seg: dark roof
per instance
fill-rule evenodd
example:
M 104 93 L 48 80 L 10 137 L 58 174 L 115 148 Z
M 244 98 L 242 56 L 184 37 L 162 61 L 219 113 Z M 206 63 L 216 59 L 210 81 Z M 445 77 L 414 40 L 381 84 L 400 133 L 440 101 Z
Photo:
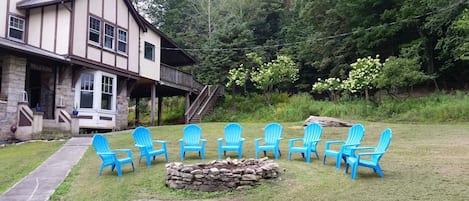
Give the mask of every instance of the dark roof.
M 42 57 L 50 58 L 57 61 L 61 61 L 64 62 L 68 60 L 64 56 L 60 55 L 32 46 L 26 44 L 13 41 L 3 38 L 0 37 L 0 48 L 3 48 L 19 52 L 37 56 Z
M 17 8 L 27 9 L 44 6 L 52 5 L 57 3 L 68 2 L 72 0 L 23 0 L 19 2 L 18 1 L 17 6 L 16 4 Z
M 161 62 L 168 65 L 177 67 L 178 66 L 183 66 L 192 65 L 196 63 L 198 61 L 183 49 L 181 48 L 172 40 L 164 33 L 155 26 L 149 22 L 141 16 L 140 16 L 147 27 L 148 27 L 155 32 L 161 36 Z

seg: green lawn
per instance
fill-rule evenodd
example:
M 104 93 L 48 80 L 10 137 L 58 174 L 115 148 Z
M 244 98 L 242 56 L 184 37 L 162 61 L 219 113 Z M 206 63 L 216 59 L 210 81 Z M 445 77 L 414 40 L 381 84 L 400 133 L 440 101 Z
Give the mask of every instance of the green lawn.
M 284 127 L 284 139 L 281 144 L 282 156 L 277 162 L 285 171 L 276 181 L 263 184 L 249 190 L 220 193 L 203 193 L 169 189 L 164 186 L 165 169 L 163 157 L 159 156 L 149 169 L 145 163 L 138 164 L 138 150 L 133 147 L 133 142 L 130 132 L 108 136 L 111 148 L 132 148 L 136 169 L 133 173 L 129 166 L 125 166 L 123 177 L 119 178 L 107 168 L 102 176 L 98 176 L 98 170 L 101 162 L 92 148 L 88 149 L 84 157 L 73 169 L 69 176 L 53 195 L 52 200 L 188 200 L 200 199 L 221 200 L 412 200 L 469 200 L 469 124 L 397 124 L 362 122 L 367 130 L 362 145 L 375 145 L 382 130 L 389 127 L 393 130 L 393 139 L 388 151 L 380 161 L 385 175 L 383 180 L 370 169 L 359 168 L 356 181 L 350 181 L 350 175 L 345 175 L 343 165 L 340 170 L 336 170 L 333 160 L 329 159 L 325 166 L 322 161 L 314 158 L 310 164 L 306 164 L 299 154 L 294 155 L 291 161 L 287 161 L 288 139 L 302 136 L 302 122 L 282 123 Z M 179 147 L 178 140 L 182 135 L 182 125 L 151 128 L 153 138 L 166 140 L 168 145 L 170 161 L 179 162 Z M 216 139 L 222 136 L 222 131 L 225 123 L 202 123 L 203 137 L 207 139 L 206 162 L 216 159 L 217 150 Z M 243 134 L 246 139 L 244 147 L 244 157 L 254 157 L 254 139 L 263 135 L 263 123 L 241 123 L 244 130 Z M 348 128 L 337 128 L 325 127 L 323 133 L 322 141 L 318 146 L 319 154 L 323 155 L 324 141 L 346 138 Z M 185 164 L 201 162 L 196 153 L 186 153 Z M 236 153 L 228 153 L 232 158 L 236 158 Z
M 36 141 L 38 142 L 33 142 L 14 145 L 8 145 L 4 147 L 0 147 L 0 195 L 4 193 L 5 191 L 31 172 L 50 156 L 54 153 L 63 145 L 65 141 Z

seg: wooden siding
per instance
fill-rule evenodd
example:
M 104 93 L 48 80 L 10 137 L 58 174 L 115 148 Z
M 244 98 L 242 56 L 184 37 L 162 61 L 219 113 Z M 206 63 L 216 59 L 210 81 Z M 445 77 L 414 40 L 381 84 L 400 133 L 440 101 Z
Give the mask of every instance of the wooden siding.
M 6 38 L 7 18 L 6 20 L 7 14 L 7 7 L 8 1 L 0 1 L 0 37 Z
M 54 52 L 55 40 L 55 36 L 54 38 L 56 26 L 56 6 L 54 5 L 50 6 L 44 7 L 43 11 L 42 28 L 41 49 L 43 49 L 47 50 L 51 52 Z
M 36 47 L 40 48 L 40 43 L 42 31 L 41 33 L 42 8 L 37 8 L 35 9 L 31 9 L 30 12 L 28 27 L 29 36 L 28 39 L 28 44 Z
M 160 70 L 161 68 L 160 75 L 160 80 L 174 85 L 178 85 L 183 87 L 185 88 L 201 90 L 203 87 L 203 85 L 193 79 L 192 75 L 188 73 L 180 71 L 172 67 L 162 64 Z
M 140 72 L 139 74 L 143 77 L 145 77 L 154 80 L 159 80 L 160 75 L 159 71 L 160 67 L 160 49 L 161 39 L 159 35 L 152 31 L 146 31 L 148 32 L 143 32 L 139 35 L 141 36 L 140 41 Z M 145 42 L 147 42 L 153 44 L 155 48 L 155 58 L 153 61 L 148 59 L 144 58 L 145 46 Z
M 70 21 L 71 15 L 70 11 L 64 6 L 71 7 L 71 3 L 66 4 L 58 6 L 57 21 L 56 37 L 55 48 L 55 52 L 58 54 L 65 55 L 63 54 L 68 54 L 70 42 L 70 32 L 71 26 Z

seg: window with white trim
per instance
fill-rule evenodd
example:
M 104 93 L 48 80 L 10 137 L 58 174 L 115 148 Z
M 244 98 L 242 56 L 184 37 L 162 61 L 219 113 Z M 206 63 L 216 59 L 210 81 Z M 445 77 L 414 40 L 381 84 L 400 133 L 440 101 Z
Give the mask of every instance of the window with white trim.
M 10 15 L 9 17 L 9 21 L 8 36 L 9 38 L 17 40 L 24 41 L 24 34 L 25 24 L 25 20 L 22 18 Z
M 93 108 L 93 104 L 94 84 L 94 74 L 90 73 L 82 73 L 80 79 L 81 83 L 80 94 L 80 108 Z
M 118 30 L 118 41 L 117 48 L 118 52 L 126 54 L 127 52 L 127 32 L 125 30 L 119 29 Z
M 114 36 L 115 30 L 114 26 L 113 26 L 109 24 L 105 23 L 104 36 L 104 47 L 110 49 L 114 49 Z
M 98 44 L 99 46 L 100 42 L 100 29 L 101 21 L 98 19 L 94 17 L 90 16 L 89 19 L 89 36 L 88 41 L 92 43 Z
M 146 42 L 144 44 L 144 58 L 154 61 L 155 61 L 155 46 L 153 44 Z
M 112 110 L 113 91 L 113 77 L 111 77 L 103 75 L 102 78 L 101 103 L 101 109 Z

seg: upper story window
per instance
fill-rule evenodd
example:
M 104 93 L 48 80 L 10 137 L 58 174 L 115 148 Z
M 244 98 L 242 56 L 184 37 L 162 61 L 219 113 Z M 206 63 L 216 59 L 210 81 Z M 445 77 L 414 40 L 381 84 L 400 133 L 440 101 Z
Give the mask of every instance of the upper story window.
M 24 41 L 24 36 L 25 20 L 22 18 L 10 15 L 9 18 L 9 26 L 8 37 L 17 40 Z
M 118 52 L 126 54 L 127 52 L 127 32 L 121 29 L 118 29 L 118 41 L 117 48 Z
M 89 19 L 89 39 L 88 37 L 89 42 L 95 43 L 99 45 L 100 43 L 100 26 L 101 24 L 100 20 L 94 17 L 90 16 Z
M 113 26 L 109 24 L 105 23 L 104 26 L 105 24 L 104 31 L 105 29 L 104 36 L 104 47 L 110 49 L 114 49 L 114 36 L 115 30 L 114 26 Z
M 155 59 L 155 46 L 153 44 L 146 42 L 144 44 L 144 58 L 154 61 Z

